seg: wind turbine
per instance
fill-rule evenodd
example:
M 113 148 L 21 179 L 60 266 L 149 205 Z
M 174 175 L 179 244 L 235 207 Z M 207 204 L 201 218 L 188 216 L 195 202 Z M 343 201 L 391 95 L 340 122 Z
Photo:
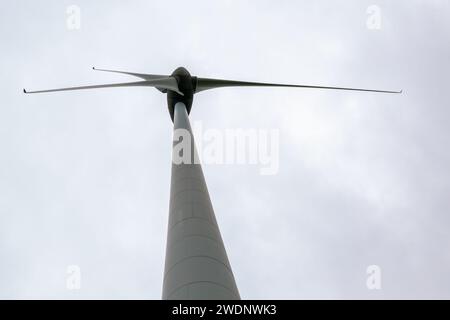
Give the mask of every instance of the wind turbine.
M 393 91 L 324 86 L 283 84 L 251 82 L 194 77 L 183 67 L 178 68 L 170 75 L 163 75 L 147 74 L 101 69 L 94 70 L 125 74 L 141 78 L 141 81 L 132 82 L 73 87 L 35 91 L 28 91 L 24 89 L 24 93 L 39 93 L 101 88 L 146 86 L 155 88 L 167 95 L 169 113 L 174 125 L 174 133 L 181 129 L 189 133 L 192 142 L 189 159 L 180 163 L 174 161 L 176 154 L 172 153 L 171 181 L 168 230 L 162 295 L 162 299 L 241 299 L 216 219 L 201 166 L 196 159 L 198 159 L 188 115 L 191 111 L 194 94 L 205 90 L 226 87 L 252 86 L 273 87 L 287 87 L 362 91 L 382 93 L 401 93 L 401 91 Z

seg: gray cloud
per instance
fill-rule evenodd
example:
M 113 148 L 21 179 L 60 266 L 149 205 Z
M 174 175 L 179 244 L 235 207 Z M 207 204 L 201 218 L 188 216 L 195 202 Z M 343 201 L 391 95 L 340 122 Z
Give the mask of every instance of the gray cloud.
M 203 121 L 204 128 L 274 128 L 280 130 L 280 172 L 274 176 L 261 176 L 255 166 L 207 165 L 203 168 L 229 256 L 243 298 L 450 298 L 449 207 L 449 119 L 449 1 L 378 1 L 382 19 L 381 30 L 368 30 L 366 25 L 368 1 L 292 1 L 210 2 L 162 1 L 76 1 L 81 10 L 81 30 L 66 29 L 66 8 L 73 2 L 33 1 L 5 2 L 0 18 L 1 54 L 0 162 L 0 298 L 160 298 L 161 292 L 169 195 L 171 125 L 164 96 L 155 90 L 135 88 L 24 96 L 21 87 L 40 88 L 127 80 L 123 76 L 91 72 L 91 65 L 151 73 L 168 73 L 181 64 L 199 76 L 294 83 L 355 86 L 406 90 L 401 96 L 285 89 L 238 88 L 206 92 L 196 95 L 191 119 Z M 83 287 L 78 291 L 66 290 L 66 266 L 73 264 L 81 266 Z M 382 291 L 371 291 L 366 288 L 366 266 L 374 264 L 382 268 Z

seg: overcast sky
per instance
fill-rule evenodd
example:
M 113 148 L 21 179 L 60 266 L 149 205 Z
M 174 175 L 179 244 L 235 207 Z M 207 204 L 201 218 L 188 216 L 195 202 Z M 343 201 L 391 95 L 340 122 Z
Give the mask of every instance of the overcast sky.
M 195 97 L 190 121 L 202 121 L 203 129 L 279 129 L 280 138 L 279 170 L 276 175 L 262 176 L 257 165 L 205 165 L 204 171 L 218 221 L 241 296 L 246 299 L 363 298 L 450 298 L 450 89 L 450 6 L 447 0 L 359 1 L 26 1 L 4 1 L 0 15 L 0 96 L 0 298 L 124 298 L 157 299 L 161 297 L 168 211 L 172 131 L 165 95 L 151 88 L 122 88 L 25 96 L 20 90 L 135 80 L 126 76 L 91 71 L 92 66 L 164 75 L 183 65 L 194 75 L 245 80 L 405 90 L 401 95 L 272 88 L 233 88 L 202 92 Z M 368 290 L 366 268 L 372 264 L 381 267 L 381 290 Z M 81 290 L 68 290 L 66 284 L 70 264 L 81 267 Z M 68 29 L 66 9 L 75 3 L 81 10 L 80 29 Z M 375 20 L 370 5 L 376 5 L 381 20 Z

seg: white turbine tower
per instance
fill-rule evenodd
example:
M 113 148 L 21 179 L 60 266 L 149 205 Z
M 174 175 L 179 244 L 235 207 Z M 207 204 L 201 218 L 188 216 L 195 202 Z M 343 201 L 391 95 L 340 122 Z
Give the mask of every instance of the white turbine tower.
M 180 151 L 187 154 L 178 154 L 179 150 L 173 150 L 167 243 L 162 298 L 182 300 L 187 299 L 241 299 L 232 271 L 216 219 L 201 166 L 197 161 L 198 157 L 188 116 L 191 110 L 194 94 L 204 90 L 223 87 L 240 86 L 260 86 L 328 89 L 390 93 L 401 93 L 401 91 L 392 91 L 320 86 L 265 83 L 236 81 L 193 77 L 185 68 L 179 67 L 170 75 L 157 75 L 98 69 L 94 70 L 120 73 L 138 77 L 144 80 L 135 82 L 121 83 L 74 87 L 35 91 L 23 91 L 27 93 L 38 93 L 100 88 L 146 86 L 155 88 L 167 95 L 169 112 L 174 125 L 174 146 L 179 142 L 189 146 Z

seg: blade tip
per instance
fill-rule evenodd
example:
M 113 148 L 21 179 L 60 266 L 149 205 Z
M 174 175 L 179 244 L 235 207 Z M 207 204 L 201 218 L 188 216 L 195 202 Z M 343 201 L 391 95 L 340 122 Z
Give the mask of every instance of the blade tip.
M 23 89 L 23 93 L 26 93 L 24 94 L 28 93 L 24 87 Z

